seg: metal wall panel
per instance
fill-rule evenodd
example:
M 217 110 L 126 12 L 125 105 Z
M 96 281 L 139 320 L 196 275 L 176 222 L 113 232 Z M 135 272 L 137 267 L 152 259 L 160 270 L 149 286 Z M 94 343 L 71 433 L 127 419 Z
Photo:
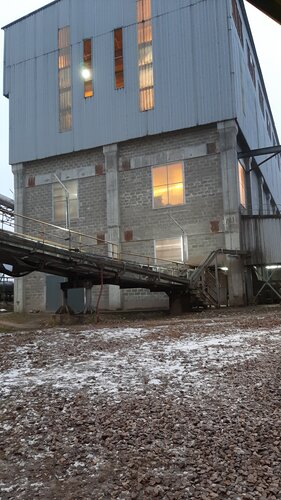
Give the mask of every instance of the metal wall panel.
M 280 244 L 281 238 L 281 219 L 274 217 L 242 217 L 242 249 L 251 253 L 246 263 L 254 265 L 262 265 L 281 264 L 281 248 Z
M 155 86 L 155 106 L 153 110 L 140 113 L 139 106 L 136 14 L 136 0 L 62 0 L 8 27 L 5 31 L 5 57 L 4 92 L 10 93 L 10 160 L 12 164 L 100 146 L 146 135 L 202 125 L 236 117 L 250 147 L 267 146 L 270 142 L 247 66 L 247 53 L 243 51 L 231 18 L 231 1 L 220 0 L 152 0 L 153 30 L 153 62 Z M 58 28 L 71 24 L 72 66 L 73 127 L 70 132 L 59 133 L 58 98 L 57 40 Z M 82 60 L 82 39 L 93 37 L 94 97 L 85 99 L 83 95 L 83 83 L 80 72 Z M 113 29 L 123 27 L 125 89 L 115 90 L 114 83 Z M 266 180 L 276 200 L 281 200 L 278 173 L 272 162 L 263 167 Z
M 251 35 L 248 30 L 246 24 L 243 20 L 243 31 L 244 45 L 243 47 L 238 36 L 237 31 L 231 16 L 229 18 L 230 37 L 232 50 L 233 68 L 233 77 L 235 89 L 235 104 L 237 120 L 240 128 L 250 148 L 255 149 L 274 145 L 273 136 L 270 137 L 267 129 L 266 114 L 263 115 L 259 99 L 259 85 L 262 90 L 263 95 L 265 112 L 268 113 L 271 128 L 277 143 L 277 135 L 263 82 L 262 75 L 255 49 L 253 44 Z M 278 164 L 277 157 L 266 163 L 262 166 L 261 170 L 277 204 L 281 205 L 281 194 L 280 171 Z M 249 45 L 255 65 L 256 87 L 254 84 L 251 77 L 248 65 L 248 58 L 247 45 Z M 256 160 L 259 162 L 266 158 L 260 157 Z M 241 19 L 242 17 L 242 10 L 240 9 Z M 240 6 L 238 0 L 236 5 Z
M 61 0 L 13 25 L 6 29 L 6 45 L 9 56 L 6 62 L 6 89 L 8 85 L 10 67 L 16 67 L 15 72 L 14 92 L 10 94 L 11 137 L 10 162 L 16 163 L 116 142 L 149 134 L 190 127 L 230 118 L 234 115 L 231 102 L 230 73 L 227 49 L 227 12 L 225 0 L 192 2 L 188 0 L 152 0 L 155 91 L 155 109 L 144 113 L 139 111 L 136 17 L 136 4 L 134 0 L 84 0 L 80 2 L 73 0 Z M 71 26 L 73 98 L 73 128 L 71 132 L 58 133 L 57 54 L 57 29 L 68 24 Z M 82 39 L 93 36 L 94 98 L 84 99 L 80 68 L 82 60 Z M 125 89 L 119 90 L 114 89 L 113 44 L 113 29 L 124 26 L 124 57 Z

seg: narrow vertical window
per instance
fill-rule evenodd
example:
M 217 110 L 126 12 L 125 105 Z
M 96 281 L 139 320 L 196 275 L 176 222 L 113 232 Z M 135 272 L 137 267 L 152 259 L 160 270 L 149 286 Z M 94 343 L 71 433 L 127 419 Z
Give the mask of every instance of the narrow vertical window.
M 238 171 L 239 181 L 240 201 L 241 205 L 245 208 L 246 208 L 246 185 L 245 170 L 243 166 L 239 161 L 238 164 Z
M 261 110 L 264 117 L 265 112 L 264 105 L 264 99 L 260 84 L 259 83 L 258 89 L 259 87 L 259 99 Z
M 236 0 L 232 0 L 232 15 L 236 28 L 240 41 L 242 46 L 244 46 L 243 31 L 242 22 L 241 18 L 237 5 Z
M 124 76 L 123 53 L 123 32 L 122 28 L 119 28 L 114 30 L 114 54 L 115 76 L 115 88 L 118 89 L 124 88 Z
M 248 61 L 248 65 L 249 71 L 254 85 L 256 88 L 256 82 L 255 65 L 254 58 L 253 58 L 249 45 L 247 44 Z
M 84 82 L 84 96 L 85 98 L 92 97 L 93 95 L 93 88 L 92 65 L 92 40 L 90 39 L 84 39 L 83 42 L 83 65 L 82 74 Z
M 154 108 L 154 86 L 153 63 L 152 38 L 151 4 L 151 0 L 137 0 L 137 20 L 138 50 L 139 83 L 139 100 L 140 110 L 144 111 Z
M 71 71 L 71 57 L 70 34 L 70 27 L 66 26 L 58 30 L 58 76 L 59 98 L 59 128 L 60 132 L 64 132 L 70 130 L 72 126 L 72 94 Z

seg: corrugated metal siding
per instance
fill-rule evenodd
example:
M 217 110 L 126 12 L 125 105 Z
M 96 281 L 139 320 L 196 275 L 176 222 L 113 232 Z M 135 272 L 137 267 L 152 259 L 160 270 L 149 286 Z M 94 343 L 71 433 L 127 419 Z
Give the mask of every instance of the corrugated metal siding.
M 231 98 L 231 87 L 228 45 L 227 20 L 227 6 L 225 0 L 202 1 L 190 7 L 194 2 L 190 0 L 153 0 L 153 44 L 155 83 L 155 109 L 148 112 L 139 112 L 139 105 L 136 28 L 136 0 L 85 0 L 63 0 L 7 28 L 6 33 L 7 56 L 5 75 L 7 89 L 9 85 L 9 67 L 13 67 L 13 90 L 10 94 L 11 132 L 10 162 L 15 163 L 98 146 L 150 134 L 190 127 L 231 118 L 234 114 Z M 73 131 L 60 134 L 58 130 L 57 47 L 57 28 L 71 24 L 73 97 Z M 93 37 L 94 97 L 87 100 L 83 98 L 83 84 L 79 72 L 82 56 L 82 38 Z M 124 39 L 125 89 L 116 91 L 114 87 L 113 46 L 113 30 L 124 25 Z M 23 63 L 27 58 L 32 61 Z
M 273 139 L 269 137 L 266 121 L 265 117 L 262 112 L 259 100 L 259 84 L 262 86 L 258 60 L 255 58 L 254 51 L 245 23 L 243 21 L 244 46 L 243 48 L 238 35 L 235 26 L 230 16 L 229 22 L 231 43 L 233 54 L 233 75 L 235 87 L 235 101 L 236 113 L 239 126 L 250 148 L 255 149 L 273 145 Z M 280 171 L 278 164 L 277 157 L 264 164 L 261 169 L 265 179 L 272 193 L 277 204 L 281 204 L 281 194 Z M 256 87 L 253 83 L 248 66 L 247 44 L 249 44 L 252 55 L 255 59 Z M 264 96 L 264 103 L 265 109 L 270 115 L 271 113 Z M 271 129 L 273 132 L 274 124 L 270 117 Z M 258 163 L 266 158 L 258 157 Z M 240 6 L 238 0 L 236 5 Z M 262 91 L 264 95 L 264 89 Z
M 280 243 L 281 239 L 281 219 L 274 217 L 267 217 L 263 218 L 257 217 L 242 217 L 242 249 L 250 253 L 247 263 L 254 265 L 268 265 L 281 263 L 281 247 Z

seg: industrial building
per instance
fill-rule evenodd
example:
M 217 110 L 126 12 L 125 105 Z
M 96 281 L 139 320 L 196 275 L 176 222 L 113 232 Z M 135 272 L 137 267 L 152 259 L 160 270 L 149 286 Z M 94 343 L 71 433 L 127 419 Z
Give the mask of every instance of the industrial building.
M 4 95 L 9 99 L 10 125 L 10 161 L 15 179 L 15 208 L 18 232 L 33 234 L 36 219 L 50 224 L 50 232 L 56 234 L 56 225 L 92 237 L 90 252 L 117 256 L 145 263 L 149 257 L 155 268 L 181 261 L 194 270 L 213 252 L 223 249 L 219 263 L 221 287 L 226 289 L 224 303 L 242 306 L 253 299 L 253 267 L 279 263 L 281 186 L 279 142 L 243 0 L 80 0 L 57 0 L 5 27 Z M 15 310 L 55 310 L 59 279 L 55 276 L 33 273 L 16 281 L 15 288 Z M 168 298 L 165 293 L 152 293 L 139 288 L 120 290 L 118 286 L 108 285 L 103 290 L 102 305 L 104 309 L 168 307 Z M 270 148 L 272 158 L 258 156 L 260 148 Z M 93 287 L 94 297 L 99 292 Z

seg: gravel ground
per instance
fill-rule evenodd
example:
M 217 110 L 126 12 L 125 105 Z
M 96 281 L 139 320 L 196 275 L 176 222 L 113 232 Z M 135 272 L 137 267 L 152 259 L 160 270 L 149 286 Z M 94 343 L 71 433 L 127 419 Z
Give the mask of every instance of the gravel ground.
M 145 321 L 116 321 L 106 325 L 14 331 L 0 333 L 0 499 L 82 499 L 144 499 L 221 499 L 281 499 L 281 452 L 280 448 L 281 420 L 280 362 L 281 326 L 280 307 L 218 312 L 212 311 L 175 318 L 161 318 Z

